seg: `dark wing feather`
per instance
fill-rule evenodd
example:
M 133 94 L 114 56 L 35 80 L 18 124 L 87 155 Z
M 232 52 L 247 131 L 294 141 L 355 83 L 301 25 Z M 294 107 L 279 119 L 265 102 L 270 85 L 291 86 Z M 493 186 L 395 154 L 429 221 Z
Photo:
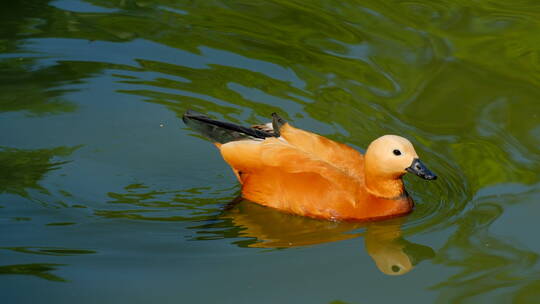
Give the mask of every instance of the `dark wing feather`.
M 269 137 L 275 137 L 274 133 L 269 132 L 262 130 L 242 126 L 231 123 L 214 120 L 203 114 L 190 110 L 188 110 L 183 116 L 183 120 L 185 124 L 215 142 L 222 143 L 245 139 L 253 138 L 263 139 Z

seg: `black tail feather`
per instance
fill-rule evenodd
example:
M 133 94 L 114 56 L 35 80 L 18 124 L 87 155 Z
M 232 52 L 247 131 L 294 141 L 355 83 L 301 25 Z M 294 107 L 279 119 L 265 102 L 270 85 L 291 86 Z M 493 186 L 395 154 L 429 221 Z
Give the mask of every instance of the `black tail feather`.
M 274 113 L 276 112 L 272 113 L 272 125 L 273 131 L 275 136 L 278 137 L 280 136 L 280 130 L 282 126 L 287 122 L 276 113 Z
M 203 114 L 190 110 L 188 110 L 183 116 L 183 120 L 186 125 L 199 132 L 206 137 L 216 142 L 222 143 L 249 138 L 257 138 L 262 139 L 276 136 L 276 135 L 268 132 L 251 128 L 245 127 L 231 123 L 214 120 Z

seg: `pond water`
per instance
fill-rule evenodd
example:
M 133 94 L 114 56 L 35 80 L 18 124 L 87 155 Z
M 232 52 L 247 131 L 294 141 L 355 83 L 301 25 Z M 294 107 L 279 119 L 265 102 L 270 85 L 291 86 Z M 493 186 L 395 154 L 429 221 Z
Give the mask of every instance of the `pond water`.
M 537 234 L 540 208 L 540 6 L 534 1 L 418 1 L 313 1 L 30 0 L 3 2 L 0 21 L 0 285 L 3 303 L 131 303 L 508 303 L 540 303 L 540 242 Z M 185 109 L 193 109 L 213 117 L 247 125 L 267 121 L 271 112 L 278 112 L 294 125 L 362 149 L 373 139 L 388 132 L 410 138 L 425 163 L 440 177 L 433 183 L 412 176 L 405 176 L 406 186 L 417 204 L 413 213 L 403 218 L 371 224 L 325 222 L 288 215 L 238 199 L 240 189 L 232 172 L 211 144 L 184 126 L 180 118 Z

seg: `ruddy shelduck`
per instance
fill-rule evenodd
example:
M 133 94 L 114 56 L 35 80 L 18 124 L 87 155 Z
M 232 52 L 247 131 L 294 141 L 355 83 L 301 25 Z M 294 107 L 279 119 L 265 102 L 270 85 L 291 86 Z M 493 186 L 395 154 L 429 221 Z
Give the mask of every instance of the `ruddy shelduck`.
M 249 201 L 298 215 L 331 220 L 347 220 L 360 221 L 377 220 L 406 214 L 412 211 L 413 201 L 404 189 L 402 177 L 407 171 L 427 180 L 433 180 L 437 177 L 421 162 L 411 142 L 404 138 L 396 135 L 385 135 L 374 140 L 368 147 L 364 156 L 349 146 L 310 132 L 295 128 L 274 113 L 272 123 L 259 126 L 245 127 L 230 123 L 214 120 L 202 114 L 188 110 L 183 116 L 183 121 L 188 125 L 213 141 L 220 151 L 224 159 L 232 168 L 242 187 L 242 196 Z

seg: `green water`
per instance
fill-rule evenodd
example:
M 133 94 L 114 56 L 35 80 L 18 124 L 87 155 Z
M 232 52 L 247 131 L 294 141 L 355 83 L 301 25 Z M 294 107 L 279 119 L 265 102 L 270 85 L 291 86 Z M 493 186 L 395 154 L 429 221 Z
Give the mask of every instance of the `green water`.
M 539 225 L 540 195 L 540 5 L 535 1 L 480 0 L 476 1 L 230 1 L 30 0 L 3 2 L 0 18 L 0 291 L 4 303 L 148 303 L 540 303 Z M 236 199 L 240 191 L 235 178 L 214 147 L 185 127 L 179 117 L 188 108 L 237 123 L 250 124 L 265 121 L 276 110 L 295 125 L 363 149 L 374 138 L 391 132 L 411 139 L 424 162 L 440 177 L 433 183 L 408 175 L 405 182 L 416 203 L 415 211 L 405 218 L 368 225 L 326 222 L 291 216 Z

